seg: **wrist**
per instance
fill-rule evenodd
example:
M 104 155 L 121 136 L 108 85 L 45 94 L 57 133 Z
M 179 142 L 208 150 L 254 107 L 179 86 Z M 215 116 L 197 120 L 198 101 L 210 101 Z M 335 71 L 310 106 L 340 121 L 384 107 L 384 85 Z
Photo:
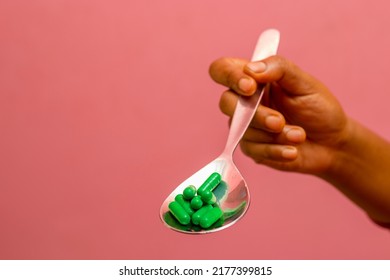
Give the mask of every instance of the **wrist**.
M 348 165 L 352 163 L 351 161 L 355 161 L 356 149 L 356 139 L 359 139 L 358 132 L 358 125 L 355 121 L 348 117 L 343 130 L 341 132 L 339 138 L 337 142 L 330 150 L 332 161 L 328 169 L 320 176 L 332 181 L 340 176 L 340 172 Z
M 356 204 L 366 211 L 369 217 L 378 223 L 390 223 L 390 189 L 388 188 L 390 180 L 390 176 L 382 170 L 384 166 L 390 166 L 390 147 L 389 143 L 371 131 L 352 119 L 349 118 L 339 145 L 333 149 L 332 164 L 321 177 L 333 185 L 340 191 L 352 200 Z

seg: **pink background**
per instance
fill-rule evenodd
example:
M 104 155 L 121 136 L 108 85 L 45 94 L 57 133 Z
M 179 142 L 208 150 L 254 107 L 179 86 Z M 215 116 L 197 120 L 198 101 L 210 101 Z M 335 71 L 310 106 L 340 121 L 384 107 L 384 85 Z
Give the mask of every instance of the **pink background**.
M 247 216 L 233 227 L 215 234 L 204 236 L 182 235 L 165 228 L 159 220 L 158 211 L 162 202 L 172 189 L 195 171 L 216 157 L 224 145 L 228 130 L 227 119 L 218 109 L 218 100 L 224 88 L 213 83 L 208 75 L 208 65 L 219 56 L 250 57 L 258 35 L 264 28 L 275 27 L 282 32 L 280 52 L 326 83 L 340 100 L 348 114 L 370 127 L 385 138 L 390 139 L 389 112 L 390 92 L 388 81 L 390 59 L 389 6 L 386 1 L 341 1 L 337 0 L 253 1 L 130 1 L 42 0 L 38 1 L 2 0 L 0 7 L 0 258 L 9 259 L 390 259 L 390 232 L 374 225 L 363 212 L 328 184 L 314 177 L 276 171 L 256 164 L 237 151 L 236 163 L 250 185 L 252 204 Z M 390 167 L 384 166 L 383 171 L 388 172 Z

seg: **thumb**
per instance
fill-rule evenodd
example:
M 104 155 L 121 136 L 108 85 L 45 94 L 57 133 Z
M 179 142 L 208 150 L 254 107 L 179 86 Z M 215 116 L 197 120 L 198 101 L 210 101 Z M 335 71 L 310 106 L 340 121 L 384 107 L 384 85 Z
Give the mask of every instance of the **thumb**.
M 326 89 L 322 83 L 312 76 L 302 70 L 292 62 L 278 55 L 275 55 L 260 61 L 251 62 L 245 65 L 244 70 L 245 73 L 253 78 L 259 83 L 273 83 L 275 82 L 285 90 L 289 95 L 306 95 L 320 92 Z

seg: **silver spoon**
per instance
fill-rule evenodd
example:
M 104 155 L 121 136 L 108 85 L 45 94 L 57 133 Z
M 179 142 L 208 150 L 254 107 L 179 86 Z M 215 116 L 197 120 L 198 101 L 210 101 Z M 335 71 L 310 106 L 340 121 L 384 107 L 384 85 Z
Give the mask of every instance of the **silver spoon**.
M 233 153 L 252 119 L 254 115 L 267 86 L 259 87 L 255 94 L 249 97 L 240 96 L 234 112 L 226 145 L 221 155 L 181 183 L 166 199 L 163 203 L 160 209 L 160 217 L 164 224 L 173 230 L 184 233 L 193 234 L 202 234 L 214 232 L 224 229 L 232 225 L 242 218 L 248 209 L 250 200 L 250 196 L 248 187 L 243 177 L 233 162 Z M 177 194 L 181 194 L 187 186 L 192 185 L 198 187 L 214 172 L 221 174 L 222 181 L 213 192 L 217 198 L 217 202 L 224 214 L 223 222 L 204 229 L 190 225 L 182 225 L 171 214 L 168 207 L 169 203 L 174 200 Z M 256 45 L 254 53 L 252 57 L 252 61 L 256 61 L 261 60 L 276 54 L 279 42 L 280 33 L 274 29 L 268 29 L 261 34 Z

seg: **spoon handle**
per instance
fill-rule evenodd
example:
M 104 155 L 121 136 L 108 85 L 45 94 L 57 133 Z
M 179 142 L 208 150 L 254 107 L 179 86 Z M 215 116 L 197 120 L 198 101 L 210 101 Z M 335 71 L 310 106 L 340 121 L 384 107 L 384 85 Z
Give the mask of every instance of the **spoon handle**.
M 257 91 L 251 96 L 240 96 L 234 112 L 226 145 L 223 154 L 227 156 L 232 157 L 234 151 L 250 123 L 256 111 L 266 87 L 265 85 L 258 85 Z M 257 42 L 254 53 L 252 57 L 252 61 L 256 61 L 261 60 L 276 54 L 279 42 L 280 33 L 275 29 L 268 29 L 261 34 Z

